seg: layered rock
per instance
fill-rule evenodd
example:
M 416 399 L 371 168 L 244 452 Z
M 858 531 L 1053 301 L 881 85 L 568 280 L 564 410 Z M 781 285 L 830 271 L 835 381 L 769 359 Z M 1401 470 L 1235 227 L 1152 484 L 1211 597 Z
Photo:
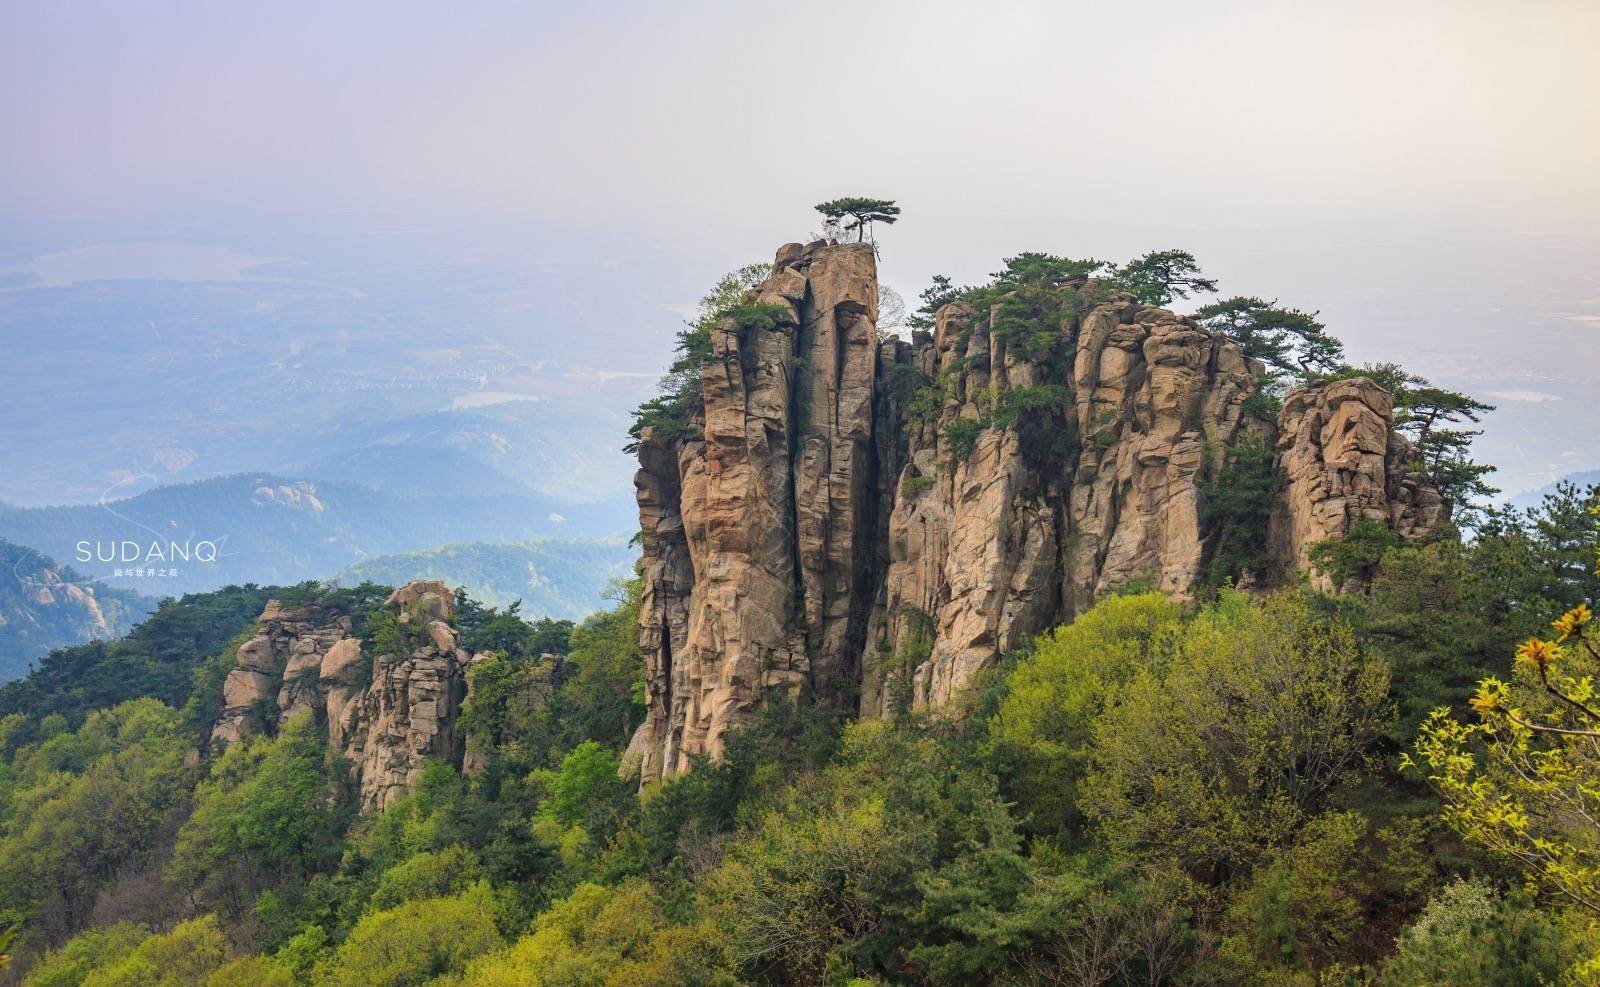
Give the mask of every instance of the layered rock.
M 400 645 L 383 653 L 369 654 L 362 640 L 354 635 L 352 615 L 331 612 L 319 603 L 285 609 L 276 600 L 268 603 L 251 638 L 242 644 L 224 685 L 224 708 L 212 731 L 212 744 L 234 743 L 270 722 L 309 714 L 327 729 L 330 748 L 350 765 L 350 782 L 365 809 L 382 808 L 414 787 L 427 763 L 436 760 L 462 767 L 466 745 L 456 726 L 470 665 L 484 656 L 471 656 L 458 645 L 453 619 L 453 593 L 440 581 L 417 581 L 395 590 L 384 604 L 394 612 Z
M 702 377 L 703 410 L 687 440 L 645 430 L 636 480 L 643 536 L 641 638 L 647 664 L 648 717 L 632 744 L 646 780 L 683 770 L 696 756 L 718 756 L 725 738 L 775 692 L 871 716 L 901 702 L 917 707 L 943 705 L 1001 654 L 1135 579 L 1182 597 L 1200 586 L 1215 546 L 1204 495 L 1245 435 L 1276 449 L 1286 491 L 1273 522 L 1274 559 L 1251 577 L 1265 581 L 1305 563 L 1311 545 L 1369 517 L 1414 538 L 1444 514 L 1443 502 L 1393 431 L 1388 395 L 1368 381 L 1347 381 L 1290 393 L 1279 422 L 1248 414 L 1263 369 L 1227 340 L 1185 318 L 1082 279 L 1056 286 L 1076 303 L 1043 308 L 1050 323 L 1019 328 L 994 305 L 982 315 L 961 301 L 940 309 L 933 330 L 909 341 L 877 337 L 875 259 L 870 245 L 786 245 L 749 301 L 776 307 L 776 320 L 729 320 L 715 333 Z
M 325 656 L 349 637 L 354 623 L 349 615 L 329 613 L 314 605 L 285 608 L 276 599 L 268 602 L 257 623 L 255 633 L 237 648 L 236 664 L 224 680 L 222 710 L 211 734 L 213 743 L 238 741 L 270 720 L 284 719 L 313 710 L 322 705 L 318 679 Z
M 771 318 L 726 322 L 712 333 L 712 356 L 702 371 L 703 439 L 670 442 L 647 430 L 640 442 L 641 470 L 636 481 L 645 549 L 642 629 L 650 713 L 635 744 L 647 778 L 681 770 L 697 755 L 719 755 L 726 731 L 747 719 L 763 696 L 774 690 L 846 705 L 851 699 L 871 587 L 865 578 L 874 519 L 872 425 L 877 359 L 875 254 L 870 244 L 789 246 L 778 254 L 771 277 L 752 293 Z
M 1330 577 L 1309 566 L 1309 552 L 1316 543 L 1345 535 L 1356 522 L 1370 521 L 1386 525 L 1408 540 L 1422 535 L 1447 513 L 1447 506 L 1434 485 L 1415 463 L 1416 454 L 1408 441 L 1392 431 L 1392 396 L 1370 380 L 1357 378 L 1299 388 L 1287 395 L 1279 419 L 1279 462 L 1288 479 L 1283 508 L 1274 521 L 1273 537 L 1282 557 L 1309 571 L 1314 585 L 1326 591 L 1333 589 Z

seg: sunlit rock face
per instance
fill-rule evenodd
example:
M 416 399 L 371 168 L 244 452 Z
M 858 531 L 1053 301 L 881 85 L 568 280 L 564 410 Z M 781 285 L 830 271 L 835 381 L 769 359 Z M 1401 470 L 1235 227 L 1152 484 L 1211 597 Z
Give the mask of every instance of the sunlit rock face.
M 1344 535 L 1354 523 L 1365 520 L 1385 524 L 1407 539 L 1419 537 L 1447 514 L 1447 507 L 1434 484 L 1415 464 L 1416 454 L 1409 442 L 1392 430 L 1392 395 L 1369 380 L 1357 378 L 1299 388 L 1288 394 L 1278 421 L 1279 464 L 1287 475 L 1284 509 L 1275 523 L 1274 539 L 1282 556 L 1305 567 L 1312 545 Z M 1326 591 L 1333 588 L 1328 575 L 1311 570 L 1312 584 Z
M 712 355 L 702 369 L 702 410 L 686 437 L 643 430 L 636 483 L 643 543 L 641 641 L 646 656 L 648 715 L 629 749 L 645 781 L 680 772 L 696 758 L 720 756 L 727 736 L 774 694 L 871 717 L 898 705 L 942 706 L 1007 650 L 1135 579 L 1181 597 L 1201 586 L 1215 541 L 1205 510 L 1205 491 L 1243 438 L 1275 450 L 1284 492 L 1272 509 L 1271 558 L 1248 577 L 1255 586 L 1272 585 L 1306 562 L 1310 546 L 1370 517 L 1414 538 L 1444 515 L 1444 504 L 1427 478 L 1408 470 L 1409 450 L 1393 430 L 1389 395 L 1366 380 L 1347 381 L 1290 392 L 1276 421 L 1249 413 L 1263 367 L 1190 319 L 1081 280 L 1073 287 L 1084 300 L 1025 330 L 957 301 L 938 311 L 934 329 L 907 340 L 878 335 L 876 260 L 871 244 L 786 244 L 748 301 L 775 306 L 782 316 L 753 328 L 728 321 L 712 334 Z
M 452 625 L 454 594 L 442 581 L 415 581 L 393 592 L 386 602 L 401 629 L 398 647 L 376 653 L 353 633 L 353 617 L 316 604 L 284 609 L 277 600 L 268 603 L 253 635 L 238 648 L 236 666 L 229 672 L 223 688 L 223 709 L 210 735 L 213 745 L 235 743 L 271 722 L 309 715 L 326 728 L 330 749 L 349 765 L 350 779 L 364 810 L 380 809 L 414 788 L 429 760 L 464 766 L 467 748 L 456 722 L 467 691 L 467 669 L 478 659 L 459 647 Z

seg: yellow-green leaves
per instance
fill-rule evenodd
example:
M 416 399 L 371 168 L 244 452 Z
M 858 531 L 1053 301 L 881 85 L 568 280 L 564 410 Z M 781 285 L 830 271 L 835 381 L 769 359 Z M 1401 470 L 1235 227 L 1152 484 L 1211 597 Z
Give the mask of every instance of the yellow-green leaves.
M 1283 845 L 1321 807 L 1328 793 L 1363 763 L 1369 746 L 1392 714 L 1385 663 L 1360 649 L 1349 626 L 1316 613 L 1306 597 L 1289 593 L 1261 603 L 1231 594 L 1186 625 L 1165 666 L 1141 671 L 1120 690 L 1094 725 L 1092 758 L 1082 800 L 1112 848 L 1139 857 L 1174 858 L 1186 866 L 1227 871 L 1250 866 L 1270 848 Z
M 1530 639 L 1517 649 L 1511 680 L 1485 679 L 1469 702 L 1476 721 L 1463 724 L 1441 709 L 1428 718 L 1405 765 L 1419 770 L 1446 801 L 1445 818 L 1462 836 L 1519 866 L 1534 885 L 1595 912 L 1600 910 L 1600 713 L 1594 707 L 1597 661 L 1589 606 L 1580 603 L 1554 622 L 1559 640 Z

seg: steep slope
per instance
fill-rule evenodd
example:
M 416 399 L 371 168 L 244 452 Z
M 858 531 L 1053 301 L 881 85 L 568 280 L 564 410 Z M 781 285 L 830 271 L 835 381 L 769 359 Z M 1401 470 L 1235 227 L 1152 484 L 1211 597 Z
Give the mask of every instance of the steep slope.
M 725 736 L 775 691 L 870 716 L 896 705 L 939 706 L 1005 651 L 1118 587 L 1143 578 L 1180 597 L 1201 589 L 1221 541 L 1206 498 L 1250 449 L 1262 449 L 1274 492 L 1251 536 L 1265 548 L 1233 577 L 1268 585 L 1305 566 L 1312 545 L 1370 519 L 1414 538 L 1445 514 L 1445 505 L 1392 428 L 1390 396 L 1368 380 L 1346 380 L 1291 392 L 1277 415 L 1257 395 L 1262 368 L 1225 337 L 1082 276 L 1016 284 L 989 297 L 982 311 L 962 300 L 939 310 L 934 331 L 905 340 L 878 337 L 875 251 L 870 243 L 785 245 L 748 300 L 771 318 L 730 317 L 713 333 L 701 377 L 702 409 L 687 429 L 644 428 L 636 480 L 643 538 L 641 640 L 647 661 L 648 717 L 632 745 L 646 779 L 682 771 L 696 755 L 719 755 Z
M 117 590 L 81 576 L 71 568 L 29 548 L 0 539 L 0 684 L 26 673 L 30 663 L 56 648 L 81 644 L 91 640 L 113 640 L 126 632 L 138 621 L 155 609 L 156 601 L 125 590 Z

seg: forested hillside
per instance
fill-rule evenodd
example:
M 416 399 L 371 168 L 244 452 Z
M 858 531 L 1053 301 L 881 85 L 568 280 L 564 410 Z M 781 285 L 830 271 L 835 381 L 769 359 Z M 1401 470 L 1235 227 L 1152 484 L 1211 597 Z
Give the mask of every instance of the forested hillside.
M 0 539 L 0 684 L 24 674 L 32 662 L 54 648 L 82 643 L 92 639 L 109 640 L 120 636 L 154 608 L 156 601 L 127 590 L 117 590 L 90 579 L 34 550 Z
M 1231 592 L 1189 608 L 1147 591 L 1111 595 L 1070 626 L 1042 635 L 958 697 L 957 716 L 901 711 L 851 724 L 819 708 L 775 703 L 731 738 L 723 758 L 637 791 L 618 771 L 641 708 L 636 596 L 575 626 L 522 620 L 467 604 L 454 614 L 460 639 L 498 657 L 475 671 L 460 723 L 483 760 L 470 774 L 438 763 L 413 793 L 380 813 L 359 814 L 317 720 L 303 717 L 219 751 L 206 746 L 218 671 L 268 595 L 341 606 L 374 593 L 239 590 L 172 601 L 122 643 L 61 652 L 30 678 L 0 691 L 0 898 L 19 930 L 11 975 L 32 984 L 620 984 L 1589 983 L 1600 934 L 1574 894 L 1592 891 L 1590 871 L 1549 872 L 1485 834 L 1483 808 L 1427 781 L 1442 740 L 1436 720 L 1417 751 L 1418 725 L 1438 706 L 1463 726 L 1492 713 L 1473 683 L 1488 674 L 1510 683 L 1520 716 L 1558 715 L 1524 685 L 1535 666 L 1510 657 L 1529 636 L 1553 640 L 1549 621 L 1565 616 L 1563 675 L 1591 674 L 1585 599 L 1593 599 L 1597 490 L 1564 489 L 1529 514 L 1493 513 L 1465 544 L 1451 533 L 1357 557 L 1371 581 L 1364 595 L 1326 596 L 1301 587 L 1260 599 Z M 1575 867 L 1589 860 L 1593 830 L 1578 817 L 1540 815 L 1538 837 Z M 1491 802 L 1500 781 L 1484 761 L 1480 795 Z
M 635 422 L 642 551 L 637 578 L 613 585 L 607 608 L 576 621 L 525 616 L 410 570 L 463 561 L 488 583 L 528 561 L 482 548 L 461 561 L 414 555 L 394 570 L 351 570 L 339 584 L 243 585 L 168 601 L 122 640 L 56 650 L 29 677 L 0 688 L 0 951 L 11 954 L 1 981 L 35 986 L 908 987 L 1209 984 L 1286 986 L 1600 983 L 1600 709 L 1592 680 L 1600 671 L 1600 487 L 1559 486 L 1531 509 L 1490 508 L 1469 426 L 1487 406 L 1391 365 L 1352 367 L 1314 315 L 1239 296 L 1185 317 L 1161 306 L 1208 282 L 1183 251 L 1156 252 L 1121 265 L 1023 253 L 980 287 L 934 283 L 909 341 L 879 335 L 874 251 L 868 243 L 797 244 L 720 282 L 680 338 L 680 360 Z M 319 512 L 321 490 L 265 485 L 263 509 Z M 843 199 L 827 207 L 892 222 L 891 202 Z

